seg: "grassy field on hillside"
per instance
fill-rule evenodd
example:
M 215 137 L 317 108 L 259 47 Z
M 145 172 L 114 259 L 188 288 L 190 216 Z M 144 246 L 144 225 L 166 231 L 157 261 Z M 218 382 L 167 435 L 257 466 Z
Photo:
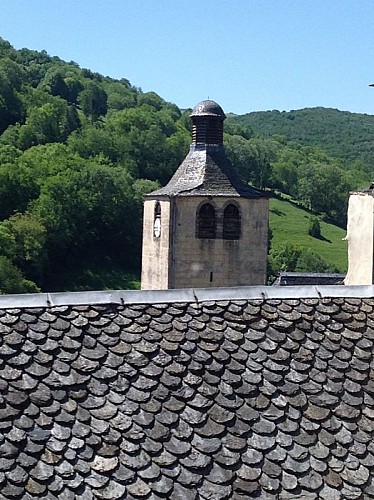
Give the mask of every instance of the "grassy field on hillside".
M 332 224 L 320 221 L 322 238 L 318 239 L 311 237 L 308 233 L 309 223 L 311 215 L 308 211 L 294 205 L 288 201 L 271 198 L 270 201 L 269 225 L 273 235 L 272 245 L 287 243 L 297 244 L 305 248 L 309 248 L 314 252 L 318 254 L 328 262 L 336 266 L 339 271 L 343 273 L 347 271 L 347 242 L 342 240 L 346 235 L 346 231 Z

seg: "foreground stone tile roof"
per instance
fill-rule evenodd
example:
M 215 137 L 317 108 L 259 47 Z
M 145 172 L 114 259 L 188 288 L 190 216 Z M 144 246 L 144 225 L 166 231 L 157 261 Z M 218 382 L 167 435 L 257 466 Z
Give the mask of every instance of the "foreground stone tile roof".
M 284 288 L 259 288 L 192 290 L 157 292 L 120 292 L 0 297 L 0 499 L 152 499 L 165 498 L 178 500 L 201 499 L 365 499 L 374 498 L 374 359 L 374 287 L 335 287 Z

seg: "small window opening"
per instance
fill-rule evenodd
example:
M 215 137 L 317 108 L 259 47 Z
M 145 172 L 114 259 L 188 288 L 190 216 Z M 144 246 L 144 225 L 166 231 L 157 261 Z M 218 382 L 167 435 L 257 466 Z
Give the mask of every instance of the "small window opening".
M 233 204 L 229 204 L 224 210 L 223 221 L 223 239 L 232 240 L 236 240 L 240 238 L 241 232 L 241 226 L 240 215 L 239 210 L 237 206 Z
M 161 234 L 161 206 L 159 202 L 157 201 L 155 205 L 154 212 L 154 216 L 153 233 L 154 237 L 158 238 Z
M 161 206 L 159 202 L 157 201 L 155 205 L 154 212 L 155 219 L 157 217 L 161 217 Z
M 216 236 L 216 215 L 214 207 L 210 203 L 206 203 L 201 206 L 198 212 L 197 219 L 197 237 L 204 239 L 214 239 Z
M 213 282 L 213 272 L 210 272 L 210 282 Z

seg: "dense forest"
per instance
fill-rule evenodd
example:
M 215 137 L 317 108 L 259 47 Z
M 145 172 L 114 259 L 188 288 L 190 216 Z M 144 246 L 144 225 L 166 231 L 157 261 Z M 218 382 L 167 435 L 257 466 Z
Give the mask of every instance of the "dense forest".
M 359 165 L 361 163 L 374 169 L 374 115 L 353 113 L 329 108 L 317 107 L 291 111 L 289 112 L 276 110 L 260 112 L 254 112 L 239 116 L 234 116 L 233 122 L 244 126 L 248 126 L 257 134 L 264 137 L 271 137 L 275 135 L 282 135 L 286 140 L 301 144 L 320 147 L 330 155 L 341 159 L 348 163 Z
M 7 41 L 0 39 L 0 293 L 44 290 L 85 289 L 92 286 L 89 282 L 90 273 L 102 274 L 101 288 L 112 287 L 119 270 L 139 277 L 140 259 L 142 198 L 144 194 L 167 182 L 186 154 L 190 141 L 189 110 L 182 111 L 153 92 L 143 92 L 125 79 L 118 80 L 81 68 L 74 62 L 65 62 L 46 53 L 27 49 L 15 50 Z M 355 148 L 362 147 L 356 142 L 344 141 L 344 148 L 338 147 L 342 129 L 338 123 L 330 131 L 329 139 L 314 141 L 290 136 L 282 129 L 257 130 L 257 124 L 246 121 L 247 116 L 227 118 L 225 130 L 225 145 L 230 158 L 242 179 L 257 187 L 281 192 L 311 210 L 344 225 L 348 190 L 368 185 L 372 170 L 369 156 L 356 154 Z M 361 128 L 370 127 L 365 115 L 355 115 L 359 128 L 359 117 L 363 116 Z

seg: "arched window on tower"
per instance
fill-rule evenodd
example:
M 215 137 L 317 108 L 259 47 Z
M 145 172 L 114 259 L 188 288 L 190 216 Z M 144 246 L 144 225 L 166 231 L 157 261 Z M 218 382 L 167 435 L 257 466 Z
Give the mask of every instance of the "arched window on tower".
M 158 238 L 161 234 L 161 206 L 158 200 L 155 204 L 154 211 L 154 216 L 153 233 L 154 237 Z
M 233 204 L 229 204 L 225 208 L 223 216 L 223 239 L 230 240 L 239 240 L 241 233 L 241 225 L 239 208 Z
M 214 207 L 209 203 L 204 203 L 199 209 L 197 215 L 197 237 L 203 239 L 215 239 L 216 235 L 216 215 Z

